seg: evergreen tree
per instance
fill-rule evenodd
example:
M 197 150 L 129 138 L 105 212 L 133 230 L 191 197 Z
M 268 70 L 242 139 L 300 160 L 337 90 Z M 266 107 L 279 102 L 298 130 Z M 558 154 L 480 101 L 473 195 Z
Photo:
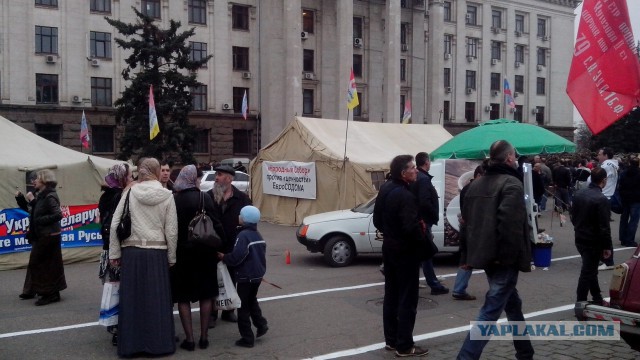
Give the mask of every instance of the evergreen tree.
M 640 142 L 637 141 L 640 137 L 640 107 L 637 107 L 597 135 L 592 137 L 591 146 L 591 150 L 596 151 L 600 148 L 605 147 L 610 147 L 616 152 L 628 153 L 631 152 L 636 153 L 640 152 Z
M 195 33 L 195 28 L 179 33 L 180 23 L 170 19 L 169 29 L 161 29 L 154 24 L 154 20 L 132 7 L 138 19 L 134 25 L 105 17 L 106 21 L 126 38 L 116 38 L 115 42 L 129 54 L 125 61 L 127 66 L 122 72 L 122 77 L 128 83 L 122 95 L 114 104 L 116 108 L 116 122 L 125 126 L 125 132 L 120 141 L 121 149 L 118 158 L 126 160 L 133 156 L 142 157 L 148 156 L 160 159 L 177 156 L 184 164 L 193 162 L 192 148 L 194 141 L 194 128 L 189 123 L 188 114 L 192 109 L 191 88 L 201 85 L 196 79 L 195 71 L 207 63 L 211 56 L 195 61 L 190 59 L 191 48 L 185 41 Z M 150 85 L 153 85 L 155 106 L 160 129 L 160 133 L 153 140 L 149 140 L 149 119 L 148 102 Z M 180 71 L 188 70 L 190 75 L 185 75 Z

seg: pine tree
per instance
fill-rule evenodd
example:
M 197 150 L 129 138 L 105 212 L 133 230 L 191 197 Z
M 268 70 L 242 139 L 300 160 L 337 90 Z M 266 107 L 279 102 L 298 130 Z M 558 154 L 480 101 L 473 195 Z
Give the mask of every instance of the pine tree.
M 128 83 L 121 97 L 115 101 L 117 123 L 124 125 L 125 132 L 120 141 L 121 148 L 117 158 L 125 160 L 133 156 L 142 157 L 150 156 L 161 159 L 178 157 L 185 164 L 194 162 L 192 151 L 195 130 L 189 123 L 188 114 L 192 109 L 191 88 L 201 85 L 196 79 L 195 71 L 207 63 L 211 56 L 195 61 L 190 59 L 191 49 L 186 40 L 195 34 L 195 28 L 179 33 L 180 22 L 170 20 L 169 29 L 161 29 L 154 24 L 154 19 L 143 14 L 132 7 L 138 19 L 134 25 L 105 17 L 106 21 L 116 29 L 125 38 L 116 38 L 115 42 L 129 55 L 125 60 L 127 66 L 122 72 L 122 77 Z M 148 102 L 150 85 L 153 85 L 155 105 L 160 132 L 153 140 L 149 140 L 149 121 Z M 189 71 L 188 75 L 183 74 L 185 70 Z

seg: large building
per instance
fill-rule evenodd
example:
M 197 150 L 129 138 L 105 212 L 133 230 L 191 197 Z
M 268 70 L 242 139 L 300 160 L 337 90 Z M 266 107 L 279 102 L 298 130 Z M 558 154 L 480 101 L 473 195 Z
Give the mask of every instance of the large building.
M 441 123 L 454 134 L 486 119 L 507 118 L 537 124 L 569 137 L 572 132 L 572 105 L 564 90 L 573 51 L 574 8 L 580 3 L 576 0 L 277 0 L 0 0 L 0 114 L 48 139 L 71 148 L 80 149 L 79 130 L 82 110 L 87 114 L 92 141 L 90 152 L 104 156 L 116 156 L 121 129 L 115 125 L 113 104 L 127 84 L 121 77 L 126 55 L 114 41 L 121 36 L 105 21 L 104 16 L 130 23 L 137 21 L 132 6 L 157 19 L 160 26 L 167 28 L 170 19 L 181 21 L 183 29 L 196 28 L 191 40 L 193 58 L 213 55 L 206 68 L 198 69 L 197 78 L 204 85 L 192 90 L 194 109 L 189 119 L 199 129 L 195 156 L 202 162 L 234 156 L 251 156 L 277 136 L 294 115 L 373 122 L 400 122 L 406 102 L 411 102 L 412 123 Z M 347 90 L 351 68 L 354 73 L 361 105 L 348 113 L 346 105 Z M 506 105 L 504 96 L 505 78 L 515 99 L 515 109 Z M 241 103 L 245 90 L 249 100 L 249 120 L 241 118 Z

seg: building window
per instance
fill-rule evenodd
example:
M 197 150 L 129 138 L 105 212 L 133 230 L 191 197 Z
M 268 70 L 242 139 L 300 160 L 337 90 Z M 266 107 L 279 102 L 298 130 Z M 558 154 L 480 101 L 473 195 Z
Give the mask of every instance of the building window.
M 444 21 L 451 21 L 452 17 L 452 5 L 450 1 L 446 1 L 443 3 L 444 11 Z
M 478 25 L 477 18 L 478 13 L 477 12 L 477 6 L 471 5 L 467 5 L 466 22 L 467 24 L 472 25 Z
M 490 116 L 490 120 L 499 119 L 500 117 L 500 104 L 498 103 L 492 103 L 490 104 L 491 108 L 489 116 Z
M 371 174 L 371 178 L 373 187 L 378 191 L 382 185 L 386 181 L 384 171 L 372 171 Z
M 476 120 L 476 113 L 475 115 L 476 107 L 476 103 L 474 102 L 465 102 L 465 118 L 466 122 L 475 122 Z
M 36 53 L 43 54 L 58 54 L 58 29 L 54 27 L 35 26 L 35 39 Z
M 188 9 L 188 19 L 189 23 L 202 24 L 206 24 L 206 0 L 189 0 Z M 235 9 L 235 4 L 234 7 Z
M 403 94 L 401 94 L 400 97 L 400 121 L 401 123 L 404 116 L 404 110 L 406 102 L 406 98 L 407 96 Z
M 249 30 L 249 6 L 233 5 L 232 8 L 232 28 L 240 30 Z
M 52 7 L 57 7 L 58 5 L 58 1 L 56 0 L 35 0 L 35 5 L 45 6 Z
M 92 12 L 109 13 L 111 12 L 111 0 L 91 0 L 90 3 L 90 11 Z
M 444 68 L 443 84 L 445 88 L 447 88 L 451 87 L 451 69 L 449 68 Z
M 193 61 L 200 61 L 207 58 L 207 43 L 199 42 L 189 42 L 191 50 L 190 53 L 190 60 Z M 201 66 L 206 67 L 207 67 L 206 63 Z M 248 60 L 247 62 L 247 68 L 248 66 Z
M 524 93 L 524 76 L 520 75 L 515 75 L 514 91 L 518 93 Z
M 36 134 L 43 138 L 60 145 L 61 143 L 61 135 L 62 129 L 61 125 L 47 124 L 36 124 L 35 126 L 36 130 Z
M 546 19 L 542 18 L 538 18 L 537 23 L 537 36 L 540 37 L 544 37 L 547 35 L 547 31 L 546 29 L 547 23 Z
M 537 77 L 536 82 L 536 91 L 537 95 L 545 95 L 546 91 L 546 79 L 541 77 Z
M 242 103 L 245 92 L 246 92 L 247 96 L 247 104 L 250 104 L 249 100 L 250 100 L 249 88 L 239 87 L 233 87 L 233 107 L 234 113 L 242 113 Z
M 466 78 L 465 82 L 466 88 L 474 89 L 475 91 L 476 87 L 476 71 L 468 70 L 466 72 Z
M 107 78 L 91 77 L 91 100 L 92 106 L 112 106 L 112 78 Z
M 495 41 L 491 41 L 491 59 L 501 60 L 499 59 L 501 59 L 502 43 L 503 42 Z
M 314 111 L 314 91 L 311 89 L 303 89 L 303 115 L 313 115 Z
M 406 59 L 400 59 L 400 80 L 402 81 L 406 81 L 406 71 L 407 73 L 406 64 Z
M 467 38 L 467 56 L 477 58 L 477 49 L 479 41 L 477 38 Z
M 159 19 L 161 18 L 161 11 L 160 0 L 141 0 L 141 11 L 143 14 L 148 16 L 152 18 Z
M 58 75 L 48 74 L 36 74 L 36 104 L 58 104 Z
M 103 58 L 110 59 L 112 58 L 111 51 L 111 34 L 103 32 L 98 32 L 90 31 L 90 56 L 94 58 Z
M 354 117 L 361 117 L 362 115 L 362 111 L 364 103 L 364 97 L 365 99 L 364 91 L 360 89 L 358 89 L 358 95 L 359 105 L 354 108 L 353 108 L 352 112 Z
M 449 34 L 445 34 L 444 37 L 444 54 L 446 54 L 451 55 L 452 51 L 452 41 L 453 35 Z
M 525 16 L 522 14 L 516 14 L 515 17 L 515 31 L 517 32 L 524 33 L 525 23 Z
M 193 151 L 196 154 L 209 154 L 209 146 L 210 142 L 209 137 L 210 129 L 196 129 L 194 138 Z M 234 140 L 235 143 L 235 137 Z
M 353 17 L 353 37 L 356 38 L 363 38 L 363 18 L 361 17 Z
M 545 107 L 539 106 L 537 106 L 536 109 L 536 122 L 540 125 L 544 125 L 545 121 Z
M 246 129 L 233 129 L 233 151 L 234 155 L 252 155 L 252 130 Z
M 308 72 L 314 72 L 314 50 L 307 49 L 303 49 L 303 71 Z
M 501 74 L 499 73 L 491 73 L 490 78 L 490 90 L 495 91 L 495 90 L 500 91 L 501 89 Z
M 494 28 L 501 29 L 502 27 L 502 11 L 498 10 L 492 10 L 492 27 Z
M 233 66 L 233 70 L 249 71 L 249 48 L 245 47 L 241 47 L 233 46 L 232 48 Z
M 521 122 L 523 121 L 523 109 L 524 109 L 523 105 L 516 105 L 514 115 L 514 120 Z
M 303 10 L 302 15 L 302 30 L 305 32 L 309 33 L 313 33 L 314 31 L 314 12 L 310 10 Z
M 354 54 L 353 57 L 353 66 L 354 76 L 360 78 L 362 78 L 363 74 L 363 56 L 358 54 Z
M 523 64 L 524 62 L 524 45 L 516 45 L 515 48 L 515 62 L 518 63 Z
M 400 41 L 401 45 L 406 45 L 407 43 L 407 36 L 408 24 L 406 23 L 401 23 L 400 30 Z
M 93 125 L 95 126 L 91 126 L 92 134 L 91 138 L 92 142 L 92 151 L 95 153 L 114 153 L 114 126 L 97 126 Z
M 538 48 L 537 51 L 537 65 L 540 65 L 545 66 L 546 64 L 546 49 L 544 48 Z
M 450 101 L 448 100 L 443 102 L 443 121 L 447 122 L 451 120 L 450 105 Z
M 194 111 L 207 111 L 207 85 L 199 85 L 191 88 L 192 106 Z
M 401 0 L 400 3 L 401 8 L 407 8 L 407 0 Z

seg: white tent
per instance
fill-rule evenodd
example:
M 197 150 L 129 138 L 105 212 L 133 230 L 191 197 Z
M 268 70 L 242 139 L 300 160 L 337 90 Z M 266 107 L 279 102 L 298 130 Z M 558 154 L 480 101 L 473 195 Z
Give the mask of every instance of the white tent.
M 114 160 L 93 156 L 69 149 L 49 141 L 19 126 L 0 115 L 0 209 L 17 207 L 14 195 L 17 189 L 25 193 L 28 172 L 43 169 L 50 169 L 54 171 L 58 184 L 57 190 L 62 205 L 75 205 L 96 204 L 101 194 L 100 187 L 108 169 L 113 165 L 122 162 Z M 69 262 L 85 260 L 96 260 L 101 248 L 97 247 L 63 249 L 63 255 L 65 262 Z M 21 253 L 0 255 L 0 270 L 19 267 L 27 265 L 29 253 Z
M 273 142 L 261 149 L 251 165 L 251 192 L 254 205 L 260 208 L 263 220 L 281 224 L 294 225 L 299 224 L 305 216 L 328 211 L 350 208 L 371 198 L 377 191 L 374 185 L 374 179 L 380 182 L 388 171 L 391 160 L 397 155 L 406 154 L 414 155 L 422 151 L 431 152 L 453 137 L 441 125 L 419 124 L 398 124 L 361 122 L 349 121 L 347 130 L 347 121 L 341 120 L 296 117 Z M 264 161 L 286 161 L 315 162 L 317 180 L 316 182 L 317 194 L 316 199 L 304 199 L 264 194 L 262 182 L 262 165 Z M 345 136 L 347 132 L 346 157 L 345 162 Z

